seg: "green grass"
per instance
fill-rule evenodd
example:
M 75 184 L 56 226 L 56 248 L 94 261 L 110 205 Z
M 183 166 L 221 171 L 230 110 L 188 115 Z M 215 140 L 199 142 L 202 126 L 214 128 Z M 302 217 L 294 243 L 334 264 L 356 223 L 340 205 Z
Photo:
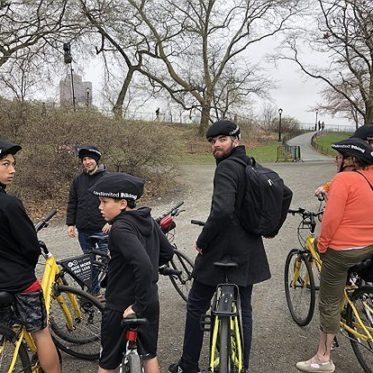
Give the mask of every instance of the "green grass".
M 317 137 L 315 138 L 315 142 L 317 145 L 317 150 L 324 154 L 331 155 L 335 155 L 338 153 L 331 148 L 331 144 L 345 139 L 351 136 L 351 133 L 339 132 L 332 132 Z
M 252 156 L 259 162 L 275 162 L 277 158 L 277 152 L 278 142 L 274 142 L 268 145 L 258 146 L 254 148 L 247 146 L 246 148 L 248 156 Z M 215 160 L 211 153 L 203 152 L 205 153 L 193 153 L 195 154 L 188 153 L 184 153 L 179 155 L 176 159 L 178 164 L 214 164 Z

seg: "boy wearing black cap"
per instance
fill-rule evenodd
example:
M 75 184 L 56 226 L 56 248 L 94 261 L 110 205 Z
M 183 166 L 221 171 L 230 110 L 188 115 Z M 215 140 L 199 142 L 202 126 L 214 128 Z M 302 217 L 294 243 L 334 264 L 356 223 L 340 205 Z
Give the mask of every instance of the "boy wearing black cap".
M 99 373 L 114 372 L 121 362 L 126 345 L 123 336 L 123 331 L 120 327 L 120 323 L 123 317 L 127 317 L 135 313 L 139 317 L 145 317 L 148 321 L 146 328 L 140 326 L 138 331 L 142 349 L 141 353 L 144 360 L 144 368 L 146 373 L 160 373 L 157 357 L 157 345 L 159 322 L 159 304 L 157 283 L 158 279 L 158 267 L 168 262 L 173 257 L 173 248 L 161 231 L 158 225 L 151 217 L 149 208 L 145 207 L 136 209 L 136 200 L 140 198 L 143 192 L 144 181 L 137 177 L 123 173 L 108 173 L 97 182 L 89 191 L 100 198 L 99 208 L 105 220 L 112 223 L 112 227 L 109 238 L 109 247 L 111 258 L 109 263 L 105 310 L 103 316 L 101 331 L 102 350 L 99 363 Z
M 7 194 L 5 188 L 12 183 L 15 173 L 15 155 L 22 147 L 0 139 L 0 262 L 0 291 L 12 293 L 15 298 L 15 311 L 27 330 L 31 332 L 37 346 L 39 361 L 45 373 L 56 373 L 60 372 L 59 358 L 47 326 L 47 317 L 41 287 L 35 276 L 35 269 L 40 253 L 40 247 L 35 229 L 23 206 L 22 202 L 15 197 Z
M 82 163 L 83 171 L 77 176 L 74 179 L 70 189 L 67 210 L 66 222 L 68 235 L 73 239 L 75 236 L 75 226 L 78 230 L 78 239 L 83 252 L 90 253 L 92 244 L 89 237 L 93 235 L 100 236 L 106 235 L 110 230 L 110 225 L 105 222 L 98 209 L 99 201 L 97 197 L 88 192 L 88 189 L 98 181 L 106 172 L 104 165 L 98 164 L 101 157 L 101 153 L 96 146 L 89 145 L 78 148 L 78 156 Z M 98 282 L 98 273 L 93 271 L 92 284 L 92 294 L 99 297 L 100 288 Z M 107 243 L 99 241 L 100 250 L 107 253 Z

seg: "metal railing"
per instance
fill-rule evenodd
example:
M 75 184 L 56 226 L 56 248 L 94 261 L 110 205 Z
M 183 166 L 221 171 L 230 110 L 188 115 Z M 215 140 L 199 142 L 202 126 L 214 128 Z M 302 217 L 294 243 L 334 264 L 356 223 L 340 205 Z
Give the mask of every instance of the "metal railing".
M 297 161 L 301 161 L 301 154 L 300 147 L 299 145 L 295 146 L 289 145 L 282 145 L 277 147 L 277 157 L 276 162 L 285 161 L 290 161 L 294 162 Z

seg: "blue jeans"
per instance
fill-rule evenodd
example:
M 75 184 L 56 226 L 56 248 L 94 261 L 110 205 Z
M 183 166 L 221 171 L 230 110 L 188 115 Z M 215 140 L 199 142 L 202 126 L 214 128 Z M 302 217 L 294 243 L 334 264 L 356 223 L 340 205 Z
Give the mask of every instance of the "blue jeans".
M 92 247 L 92 243 L 89 237 L 93 235 L 102 236 L 107 235 L 101 231 L 99 232 L 88 231 L 84 231 L 78 230 L 78 239 L 81 247 L 84 254 L 87 254 L 91 253 Z M 100 285 L 98 282 L 98 278 L 99 270 L 95 267 L 92 266 L 92 285 L 90 291 L 93 294 L 98 294 L 100 291 Z M 108 254 L 108 241 L 98 241 L 98 250 L 102 251 L 103 253 Z
M 203 341 L 203 332 L 200 323 L 201 317 L 206 313 L 210 306 L 211 300 L 216 288 L 202 284 L 194 280 L 188 297 L 186 323 L 185 327 L 183 352 L 180 363 L 183 367 L 191 369 L 198 368 L 198 364 Z M 245 287 L 239 287 L 241 302 L 243 330 L 244 348 L 244 367 L 248 370 L 249 362 L 249 357 L 251 348 L 252 332 L 252 314 L 251 297 L 253 285 Z

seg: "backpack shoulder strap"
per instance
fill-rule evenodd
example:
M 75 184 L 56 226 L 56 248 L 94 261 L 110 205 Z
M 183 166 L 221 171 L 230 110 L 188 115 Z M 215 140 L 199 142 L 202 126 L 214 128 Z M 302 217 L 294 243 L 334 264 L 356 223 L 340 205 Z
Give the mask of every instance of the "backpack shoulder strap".
M 362 173 L 357 170 L 353 170 L 362 176 L 364 177 L 364 178 L 368 183 L 372 191 L 373 191 L 373 187 L 372 185 L 366 176 Z

